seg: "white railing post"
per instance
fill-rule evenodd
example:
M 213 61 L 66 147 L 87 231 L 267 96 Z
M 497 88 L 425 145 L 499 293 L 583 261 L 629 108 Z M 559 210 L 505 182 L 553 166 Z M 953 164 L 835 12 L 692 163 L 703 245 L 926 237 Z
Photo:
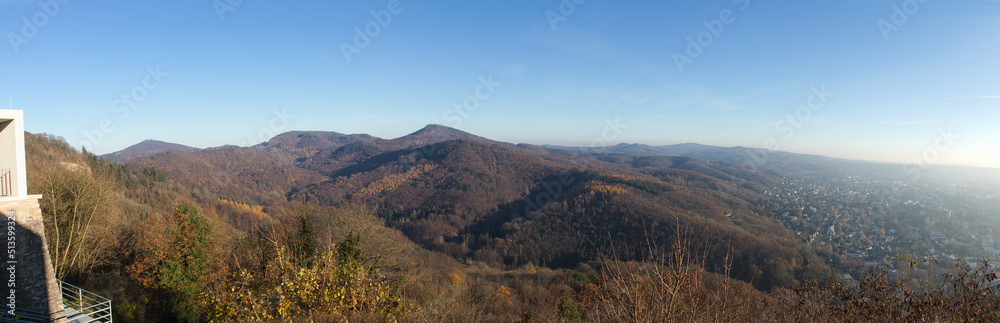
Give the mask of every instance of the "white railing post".
M 63 296 L 63 303 L 67 306 L 75 310 L 79 313 L 67 319 L 82 321 L 81 319 L 90 319 L 84 322 L 113 322 L 111 300 L 89 291 L 83 289 L 60 280 L 59 281 Z
M 11 171 L 8 169 L 0 169 L 0 197 L 10 196 L 13 195 L 11 184 Z

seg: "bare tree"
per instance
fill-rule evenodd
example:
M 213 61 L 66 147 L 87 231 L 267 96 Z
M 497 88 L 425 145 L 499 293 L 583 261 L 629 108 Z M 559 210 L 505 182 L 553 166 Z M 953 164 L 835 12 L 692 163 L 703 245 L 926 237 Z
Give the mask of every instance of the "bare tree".
M 114 184 L 101 170 L 92 171 L 84 166 L 67 167 L 63 164 L 42 168 L 38 189 L 43 196 L 41 203 L 52 262 L 58 277 L 62 279 L 68 274 L 83 272 L 98 264 L 99 258 L 115 238 L 111 233 L 109 220 L 115 211 L 114 204 L 115 199 Z

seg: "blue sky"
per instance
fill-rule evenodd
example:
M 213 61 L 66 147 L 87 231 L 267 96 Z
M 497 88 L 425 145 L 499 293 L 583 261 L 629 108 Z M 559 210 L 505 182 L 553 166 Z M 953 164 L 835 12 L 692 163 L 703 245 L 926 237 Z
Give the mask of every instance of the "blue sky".
M 926 162 L 1000 167 L 1000 1 L 777 1 L 745 0 L 615 2 L 594 0 L 536 1 L 228 1 L 42 1 L 0 0 L 0 29 L 6 41 L 0 47 L 0 98 L 12 98 L 15 108 L 25 110 L 27 131 L 58 134 L 74 145 L 105 154 L 148 138 L 201 147 L 256 143 L 279 131 L 322 130 L 397 138 L 430 123 L 445 124 L 499 141 L 582 145 L 636 142 L 656 145 L 689 142 L 728 146 L 762 147 L 847 158 L 907 163 L 917 156 Z M 690 58 L 679 70 L 678 54 Z M 817 92 L 827 92 L 822 101 L 811 97 Z M 346 58 L 343 48 L 358 48 Z

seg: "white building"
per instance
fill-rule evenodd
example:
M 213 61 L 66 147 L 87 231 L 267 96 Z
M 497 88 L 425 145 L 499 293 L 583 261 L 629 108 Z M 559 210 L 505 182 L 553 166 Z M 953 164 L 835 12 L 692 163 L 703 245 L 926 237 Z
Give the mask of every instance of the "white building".
M 0 110 L 0 201 L 14 201 L 28 198 L 27 187 L 24 142 L 23 111 L 17 110 Z

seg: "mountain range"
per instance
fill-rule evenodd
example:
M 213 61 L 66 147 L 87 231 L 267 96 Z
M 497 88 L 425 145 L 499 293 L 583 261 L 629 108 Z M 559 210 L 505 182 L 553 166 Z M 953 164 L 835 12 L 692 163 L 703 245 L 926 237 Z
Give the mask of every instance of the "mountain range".
M 832 273 L 810 248 L 798 244 L 793 235 L 775 220 L 763 215 L 773 203 L 761 193 L 780 179 L 769 169 L 749 169 L 735 162 L 741 149 L 686 144 L 668 148 L 618 144 L 602 152 L 499 142 L 440 125 L 431 125 L 395 140 L 366 135 L 329 132 L 287 132 L 252 147 L 227 146 L 195 150 L 147 142 L 112 155 L 115 160 L 137 168 L 162 170 L 170 180 L 191 190 L 191 194 L 204 203 L 217 205 L 214 210 L 238 229 L 250 231 L 264 219 L 239 213 L 216 201 L 234 201 L 262 209 L 260 213 L 277 220 L 294 215 L 302 205 L 341 208 L 356 204 L 370 208 L 392 228 L 399 230 L 419 246 L 459 259 L 470 259 L 501 267 L 515 267 L 530 264 L 564 269 L 614 254 L 628 260 L 645 253 L 652 241 L 662 241 L 681 234 L 697 235 L 715 271 L 722 271 L 723 258 L 735 257 L 733 277 L 754 282 L 760 288 L 785 285 L 799 279 L 826 277 Z M 717 156 L 713 161 L 684 155 Z
M 914 171 L 920 168 L 920 174 L 926 178 L 939 180 L 1000 181 L 1000 169 L 992 168 L 951 165 L 922 165 L 861 161 L 744 147 L 726 147 L 689 143 L 655 146 L 636 143 L 622 143 L 604 147 L 581 147 L 550 145 L 537 146 L 526 144 L 515 145 L 526 150 L 549 153 L 558 150 L 594 155 L 621 155 L 647 157 L 654 156 L 685 156 L 713 162 L 723 162 L 776 170 L 833 174 L 842 174 L 846 172 L 857 172 L 867 175 L 896 177 L 902 180 L 910 180 Z M 423 146 L 448 140 L 463 139 L 512 146 L 513 144 L 495 141 L 442 125 L 432 124 L 410 134 L 396 139 L 384 139 L 365 134 L 345 134 L 328 131 L 294 131 L 283 133 L 267 141 L 250 147 L 264 152 L 276 158 L 281 158 L 296 163 L 309 162 L 308 169 L 331 171 L 365 158 L 373 153 Z M 155 140 L 146 140 L 122 150 L 100 156 L 107 160 L 125 162 L 137 158 L 173 150 L 186 153 L 196 152 L 198 148 Z
M 190 189 L 200 201 L 233 201 L 260 208 L 267 217 L 283 218 L 296 214 L 296 208 L 305 205 L 339 208 L 357 204 L 370 208 L 390 227 L 399 230 L 419 246 L 459 259 L 471 259 L 499 267 L 531 264 L 565 269 L 615 253 L 629 260 L 650 248 L 650 241 L 669 239 L 686 232 L 700 237 L 708 264 L 726 263 L 722 259 L 735 257 L 733 277 L 753 282 L 760 288 L 782 286 L 801 279 L 817 279 L 833 274 L 811 249 L 798 243 L 793 234 L 768 215 L 779 203 L 763 194 L 789 174 L 816 174 L 836 176 L 852 173 L 906 180 L 899 164 L 874 163 L 738 147 L 719 147 L 690 143 L 662 146 L 626 144 L 595 148 L 543 146 L 499 142 L 440 125 L 429 125 L 404 137 L 385 139 L 363 134 L 311 131 L 286 132 L 252 147 L 228 146 L 200 149 L 150 140 L 103 157 L 136 167 L 162 170 L 170 180 Z M 263 219 L 235 214 L 220 204 L 217 209 L 236 229 L 251 230 Z M 950 174 L 964 172 L 979 179 L 997 176 L 996 169 L 942 168 Z

